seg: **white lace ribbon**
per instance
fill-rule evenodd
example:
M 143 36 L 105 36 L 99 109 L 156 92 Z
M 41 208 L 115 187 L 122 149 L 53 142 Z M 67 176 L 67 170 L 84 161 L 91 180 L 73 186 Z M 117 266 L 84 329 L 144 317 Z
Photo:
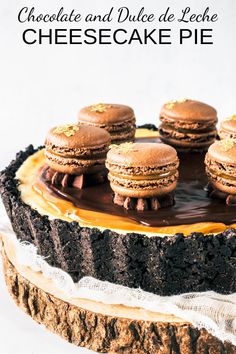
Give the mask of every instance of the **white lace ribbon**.
M 131 307 L 139 307 L 143 309 L 166 314 L 171 314 L 181 318 L 191 323 L 198 328 L 204 328 L 213 335 L 224 341 L 229 341 L 236 345 L 236 293 L 228 295 L 224 295 L 218 294 L 212 291 L 191 293 L 174 296 L 160 296 L 138 289 L 130 288 L 105 281 L 101 281 L 91 277 L 84 277 L 78 283 L 74 283 L 70 275 L 59 268 L 53 267 L 48 264 L 45 259 L 37 254 L 37 250 L 35 246 L 27 242 L 19 242 L 6 218 L 0 218 L 0 233 L 5 234 L 14 244 L 17 260 L 20 265 L 26 266 L 37 272 L 41 272 L 46 278 L 51 279 L 57 288 L 70 298 L 82 298 L 101 302 L 105 304 L 120 304 Z

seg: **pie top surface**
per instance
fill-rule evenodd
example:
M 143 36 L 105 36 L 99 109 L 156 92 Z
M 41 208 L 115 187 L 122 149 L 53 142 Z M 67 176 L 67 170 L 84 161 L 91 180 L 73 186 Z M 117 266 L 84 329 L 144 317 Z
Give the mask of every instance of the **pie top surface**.
M 112 203 L 112 192 L 108 182 L 101 185 L 94 186 L 79 190 L 72 188 L 50 188 L 38 171 L 45 165 L 43 150 L 40 150 L 25 161 L 18 171 L 16 176 L 20 182 L 19 187 L 23 200 L 42 214 L 54 218 L 59 218 L 69 221 L 78 221 L 82 226 L 97 227 L 102 229 L 107 228 L 123 232 L 137 232 L 148 234 L 173 234 L 181 232 L 187 235 L 193 232 L 214 233 L 221 232 L 230 226 L 236 227 L 236 218 L 235 207 L 227 206 L 223 200 L 209 198 L 206 190 L 207 180 L 204 163 L 205 153 L 196 152 L 190 153 L 178 153 L 180 164 L 180 176 L 175 195 L 175 206 L 161 209 L 157 211 L 127 211 Z M 158 133 L 146 130 L 136 130 L 137 142 L 159 142 Z

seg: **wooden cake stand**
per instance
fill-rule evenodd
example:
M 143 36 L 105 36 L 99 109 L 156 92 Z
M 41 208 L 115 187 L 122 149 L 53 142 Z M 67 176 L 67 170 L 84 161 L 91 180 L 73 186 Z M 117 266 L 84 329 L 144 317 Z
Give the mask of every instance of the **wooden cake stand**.
M 44 277 L 41 272 L 36 272 L 25 266 L 20 265 L 17 261 L 13 243 L 6 237 L 2 235 L 2 251 L 5 279 L 9 292 L 18 306 L 36 321 L 75 345 L 84 347 L 101 353 L 128 353 L 137 354 L 141 353 L 154 354 L 195 354 L 199 353 L 224 354 L 236 353 L 236 347 L 229 343 L 223 343 L 204 329 L 199 330 L 180 318 L 170 315 L 148 311 L 138 308 L 132 308 L 120 305 L 108 305 L 89 300 L 67 298 L 61 291 L 57 289 L 52 281 Z

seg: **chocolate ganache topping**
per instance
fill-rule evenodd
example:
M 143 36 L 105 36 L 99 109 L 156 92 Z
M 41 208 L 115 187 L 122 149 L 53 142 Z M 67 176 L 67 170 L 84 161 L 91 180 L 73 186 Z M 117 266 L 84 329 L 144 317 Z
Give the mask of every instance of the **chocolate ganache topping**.
M 45 168 L 39 177 L 46 187 L 48 191 L 59 198 L 72 202 L 75 206 L 82 209 L 125 217 L 134 220 L 139 223 L 150 227 L 165 226 L 184 225 L 205 222 L 209 222 L 224 223 L 228 225 L 235 223 L 236 219 L 235 207 L 226 204 L 224 198 L 211 198 L 207 189 L 208 181 L 204 166 L 205 152 L 179 152 L 178 155 L 180 162 L 179 173 L 180 173 L 177 187 L 175 191 L 175 203 L 173 206 L 162 208 L 158 210 L 146 210 L 142 211 L 132 210 L 126 210 L 122 207 L 113 203 L 113 199 L 114 195 L 110 187 L 109 182 L 93 186 L 86 187 L 82 189 L 78 189 L 72 185 L 52 184 L 46 176 Z M 136 140 L 143 142 L 161 142 L 156 138 L 142 138 Z

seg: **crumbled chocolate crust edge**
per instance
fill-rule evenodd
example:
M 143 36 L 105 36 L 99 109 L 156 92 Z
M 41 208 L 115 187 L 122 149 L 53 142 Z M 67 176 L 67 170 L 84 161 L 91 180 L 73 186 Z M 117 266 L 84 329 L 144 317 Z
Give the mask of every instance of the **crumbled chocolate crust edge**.
M 154 354 L 158 353 L 167 354 L 171 353 L 180 354 L 214 353 L 215 354 L 232 354 L 236 352 L 236 347 L 228 342 L 223 342 L 209 333 L 204 328 L 198 329 L 194 327 L 189 323 L 161 322 L 130 319 L 96 313 L 65 302 L 44 291 L 30 282 L 19 274 L 15 268 L 10 262 L 2 248 L 2 250 L 5 280 L 10 294 L 17 305 L 37 322 L 44 325 L 47 329 L 59 335 L 66 340 L 76 345 L 88 348 L 97 352 L 107 353 L 138 354 L 143 353 Z
M 110 230 L 101 231 L 95 228 L 80 227 L 79 222 L 68 222 L 58 219 L 50 220 L 47 216 L 43 216 L 22 201 L 18 187 L 18 182 L 15 178 L 15 173 L 24 161 L 37 150 L 31 145 L 24 151 L 20 152 L 5 170 L 0 173 L 0 194 L 13 227 L 19 240 L 33 243 L 37 248 L 39 254 L 45 257 L 50 265 L 59 267 L 69 273 L 76 282 L 84 276 L 92 276 L 99 279 L 135 288 L 140 287 L 147 291 L 162 295 L 170 295 L 187 292 L 212 290 L 222 293 L 231 293 L 236 291 L 236 229 L 229 229 L 216 235 L 205 235 L 201 233 L 193 233 L 187 237 L 182 234 L 176 234 L 172 236 L 158 237 L 148 237 L 139 233 L 119 234 Z

